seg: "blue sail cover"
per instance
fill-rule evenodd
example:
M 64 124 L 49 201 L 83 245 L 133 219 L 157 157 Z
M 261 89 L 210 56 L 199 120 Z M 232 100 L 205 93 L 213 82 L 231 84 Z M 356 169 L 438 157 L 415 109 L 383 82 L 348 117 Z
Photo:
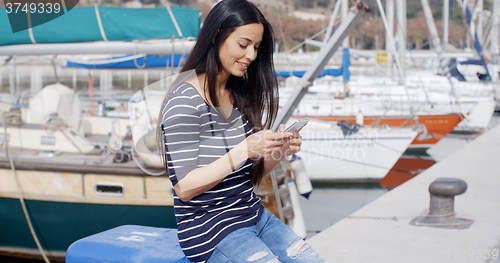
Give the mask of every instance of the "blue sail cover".
M 449 63 L 448 66 L 448 67 L 450 70 L 450 75 L 454 77 L 460 81 L 461 81 L 465 82 L 466 80 L 464 76 L 463 76 L 457 68 L 457 60 L 454 58 L 452 58 Z M 460 63 L 462 64 L 461 61 Z
M 343 82 L 346 83 L 349 81 L 350 77 L 351 73 L 350 75 L 349 66 L 351 65 L 350 58 L 349 50 L 348 48 L 344 48 L 343 53 L 342 70 Z
M 105 41 L 104 35 L 108 41 L 125 41 L 155 39 L 169 39 L 175 35 L 176 38 L 197 37 L 200 29 L 201 19 L 199 8 L 171 6 L 173 16 L 179 27 L 182 36 L 180 36 L 166 7 L 150 8 L 129 8 L 97 6 L 99 18 L 96 14 L 96 6 L 87 7 L 76 7 L 54 19 L 34 27 L 32 27 L 33 37 L 36 43 L 73 43 L 82 42 Z M 0 11 L 0 46 L 23 44 L 33 44 L 27 29 L 14 33 L 10 26 L 10 22 L 6 8 L 2 7 Z M 99 19 L 103 30 L 100 30 Z M 14 21 L 15 23 L 24 21 Z
M 342 67 L 338 69 L 326 69 L 322 70 L 318 77 L 318 78 L 323 77 L 328 75 L 333 76 L 343 76 L 343 82 L 346 83 L 349 81 L 351 75 L 349 69 L 350 64 L 351 66 L 350 59 L 349 48 L 344 48 L 343 58 L 342 63 Z M 291 76 L 302 77 L 305 73 L 307 71 L 278 71 L 275 73 L 279 76 L 285 77 L 286 78 Z
M 168 64 L 168 67 L 177 67 L 182 65 L 187 59 L 189 55 L 174 54 L 173 63 L 172 65 L 172 55 L 161 56 L 149 55 L 135 55 L 119 56 L 110 58 L 100 59 L 85 61 L 66 61 L 66 66 L 71 67 L 93 69 L 123 68 L 128 69 L 148 68 L 161 67 L 166 67 Z
M 475 33 L 474 38 L 474 47 L 480 57 L 480 65 L 484 66 L 484 67 L 486 71 L 487 79 L 485 80 L 491 81 L 492 79 L 488 69 L 486 63 L 484 56 L 483 50 L 476 32 L 473 33 Z M 468 7 L 465 2 L 466 1 L 463 1 L 464 7 L 465 5 L 465 10 L 467 21 L 470 27 L 471 22 L 472 22 L 471 18 L 471 14 Z

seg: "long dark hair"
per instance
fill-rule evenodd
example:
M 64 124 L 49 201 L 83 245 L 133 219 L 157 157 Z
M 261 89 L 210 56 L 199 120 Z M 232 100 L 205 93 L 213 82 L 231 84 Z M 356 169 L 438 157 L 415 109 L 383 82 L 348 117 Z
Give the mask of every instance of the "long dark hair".
M 216 75 L 222 71 L 222 66 L 218 51 L 220 45 L 237 27 L 253 23 L 261 23 L 264 28 L 263 36 L 256 59 L 249 65 L 243 77 L 230 76 L 226 84 L 226 88 L 230 93 L 231 98 L 249 124 L 256 132 L 263 129 L 269 129 L 274 122 L 278 108 L 278 86 L 273 63 L 273 56 L 274 36 L 272 27 L 257 7 L 252 3 L 245 0 L 222 0 L 208 14 L 200 31 L 195 45 L 181 71 L 195 70 L 197 74 L 205 74 L 205 86 L 209 93 L 210 100 L 214 107 L 219 107 L 219 102 L 216 93 Z M 252 171 L 252 184 L 257 185 L 263 177 L 264 164 L 263 159 L 254 160 Z M 162 156 L 166 162 L 166 156 Z M 162 119 L 158 118 L 159 124 Z

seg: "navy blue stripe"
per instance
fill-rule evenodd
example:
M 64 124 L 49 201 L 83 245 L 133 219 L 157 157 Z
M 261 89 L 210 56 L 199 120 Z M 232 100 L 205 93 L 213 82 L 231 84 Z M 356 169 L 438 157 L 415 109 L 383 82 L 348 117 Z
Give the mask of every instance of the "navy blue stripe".
M 178 235 L 181 247 L 188 258 L 194 262 L 204 262 L 209 259 L 214 248 L 222 239 L 235 230 L 255 224 L 262 214 L 263 208 L 259 197 L 254 194 L 251 182 L 251 170 L 253 161 L 248 159 L 245 163 L 238 167 L 222 181 L 210 190 L 193 198 L 187 202 L 182 202 L 174 192 L 174 209 L 178 226 Z M 195 113 L 192 107 L 177 107 L 168 112 L 164 118 L 165 122 L 161 125 L 166 139 L 168 133 L 178 133 L 174 136 L 169 135 L 169 140 L 165 146 L 166 151 L 173 154 L 167 154 L 167 159 L 171 176 L 170 179 L 174 185 L 193 169 L 207 165 L 226 153 L 234 146 L 247 137 L 241 135 L 242 131 L 248 133 L 251 129 L 243 118 L 237 118 L 241 115 L 235 107 L 229 119 L 233 120 L 238 119 L 233 123 L 229 124 L 207 104 L 192 85 L 183 83 L 174 92 L 166 98 L 170 100 L 176 96 L 186 96 L 191 99 L 171 100 L 168 106 L 190 106 L 205 105 L 207 110 L 199 108 Z M 175 128 L 164 130 L 169 125 L 176 125 Z M 189 142 L 199 140 L 199 143 L 181 143 L 184 141 Z M 187 117 L 182 115 L 199 116 L 199 118 Z M 206 135 L 211 134 L 211 137 L 200 137 L 201 134 Z M 177 124 L 180 123 L 186 123 L 186 127 Z M 204 147 L 200 146 L 216 146 L 216 148 Z M 234 129 L 234 127 L 243 127 L 243 129 Z M 180 167 L 178 170 L 172 167 Z

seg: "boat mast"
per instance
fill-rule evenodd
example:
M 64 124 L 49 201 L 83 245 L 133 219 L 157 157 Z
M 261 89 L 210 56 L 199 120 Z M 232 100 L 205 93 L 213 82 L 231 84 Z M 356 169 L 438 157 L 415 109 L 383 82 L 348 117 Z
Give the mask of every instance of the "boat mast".
M 398 70 L 400 82 L 401 85 L 405 85 L 405 81 L 402 68 L 401 67 L 401 63 L 400 58 L 396 52 L 397 50 L 395 46 L 395 42 L 392 33 L 388 33 L 386 34 L 387 40 L 386 45 L 389 45 L 389 49 L 392 53 Z M 392 29 L 389 29 L 389 27 L 382 4 L 380 0 L 377 0 L 377 4 L 380 11 L 380 14 L 385 28 L 388 32 L 392 32 Z M 409 95 L 406 89 L 405 88 L 408 98 L 410 102 Z
M 348 15 L 349 9 L 349 1 L 347 0 L 340 0 L 338 1 L 342 1 L 341 8 L 341 16 L 343 21 L 345 20 Z M 345 48 L 349 48 L 349 36 L 347 35 L 343 41 L 342 45 L 344 49 Z
M 343 20 L 347 17 L 349 4 L 348 0 L 342 0 L 341 11 L 342 9 L 342 18 Z M 343 97 L 346 97 L 350 95 L 350 91 L 349 84 L 347 81 L 343 81 Z M 343 48 L 343 52 L 344 51 L 349 48 L 349 39 L 350 41 L 349 35 L 347 35 L 344 40 L 342 44 Z M 356 48 L 356 43 L 353 43 L 353 48 Z
M 442 42 L 445 46 L 449 41 L 449 16 L 450 12 L 449 10 L 450 4 L 449 0 L 444 0 L 443 3 L 443 15 L 442 13 L 443 21 L 443 27 Z
M 400 59 L 397 53 L 396 54 L 396 49 L 394 40 L 392 36 L 392 34 L 386 34 L 386 36 L 388 41 L 385 45 L 389 44 L 395 60 L 399 75 L 400 83 L 404 87 L 406 95 L 408 100 L 410 112 L 411 115 L 413 115 L 413 108 L 406 83 Z M 376 0 L 384 26 L 386 30 L 387 31 L 391 31 L 393 30 L 389 30 L 388 22 L 385 15 L 385 12 L 382 5 L 381 0 Z
M 444 71 L 447 66 L 447 61 L 444 61 L 443 56 L 443 50 L 436 26 L 435 24 L 429 4 L 427 0 L 421 0 L 421 2 L 424 14 L 429 31 L 430 35 L 430 42 L 438 56 L 439 62 L 440 60 L 440 65 L 439 65 L 441 73 L 445 72 Z M 451 80 L 450 83 L 451 85 Z
M 406 38 L 406 0 L 397 0 L 397 43 L 398 53 L 400 61 L 400 65 L 402 72 L 403 77 L 403 81 L 405 81 L 405 64 Z
M 388 58 L 387 68 L 390 75 L 392 75 L 393 70 L 392 54 L 393 50 L 391 50 L 391 43 L 394 36 L 393 30 L 394 26 L 394 0 L 387 0 L 386 3 L 386 15 L 387 19 L 386 34 L 385 44 L 387 53 L 387 60 Z
M 365 5 L 361 2 L 358 2 L 356 8 L 353 7 L 344 19 L 340 25 L 326 44 L 320 51 L 317 57 L 311 66 L 310 66 L 301 79 L 302 85 L 295 88 L 293 92 L 287 101 L 285 106 L 279 111 L 275 122 L 273 126 L 273 130 L 277 130 L 279 125 L 286 122 L 291 117 L 293 112 L 304 96 L 313 82 L 318 76 L 333 55 L 338 49 L 344 40 L 354 28 L 361 16 L 367 9 Z
M 473 17 L 467 5 L 466 0 L 462 0 L 464 1 L 461 3 L 462 8 L 464 9 L 466 18 L 469 25 L 471 29 L 471 35 L 473 39 L 474 43 L 474 48 L 479 56 L 480 56 L 480 61 L 482 65 L 485 69 L 487 77 L 487 81 L 491 81 L 492 79 L 487 66 L 486 63 L 484 51 L 479 39 L 477 32 L 478 31 L 474 29 Z M 428 0 L 422 0 L 422 3 L 426 2 Z M 429 7 L 429 11 L 430 13 L 430 9 Z M 456 0 L 459 1 L 461 0 Z M 427 5 L 428 7 L 428 2 Z
M 478 0 L 477 3 L 477 5 L 474 11 L 475 13 L 476 11 L 478 16 L 477 25 L 476 31 L 478 39 L 481 40 L 483 39 L 483 0 Z M 483 44 L 482 42 L 481 44 Z
M 490 50 L 492 55 L 498 56 L 500 51 L 499 48 L 499 41 L 500 43 L 499 35 L 500 25 L 499 27 L 500 21 L 500 0 L 494 0 L 493 7 L 493 23 L 491 35 L 491 46 Z
M 323 43 L 325 43 L 329 40 L 335 26 L 335 23 L 337 19 L 340 9 L 341 3 L 342 5 L 342 0 L 337 0 L 337 1 L 334 8 L 331 19 L 330 19 L 328 27 L 323 40 Z

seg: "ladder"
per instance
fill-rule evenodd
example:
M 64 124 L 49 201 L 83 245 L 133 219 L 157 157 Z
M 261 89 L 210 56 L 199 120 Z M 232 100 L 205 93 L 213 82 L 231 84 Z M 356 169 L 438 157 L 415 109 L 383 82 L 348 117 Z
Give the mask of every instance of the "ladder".
M 257 195 L 261 197 L 263 205 L 267 209 L 283 222 L 288 225 L 294 217 L 294 212 L 291 200 L 290 193 L 288 186 L 289 177 L 287 175 L 286 160 L 284 160 L 278 164 L 270 174 L 264 177 L 260 185 L 254 190 Z

